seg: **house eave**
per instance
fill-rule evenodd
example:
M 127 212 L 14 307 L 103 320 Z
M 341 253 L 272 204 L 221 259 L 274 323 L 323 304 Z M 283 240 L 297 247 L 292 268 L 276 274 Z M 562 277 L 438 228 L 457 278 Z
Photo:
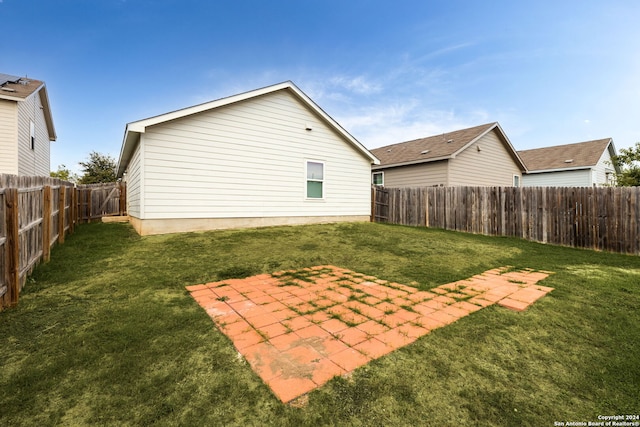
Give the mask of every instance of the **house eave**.
M 0 93 L 0 99 L 4 100 L 20 102 L 20 101 L 24 101 L 24 98 L 16 96 L 12 96 L 4 93 Z
M 590 170 L 594 169 L 594 166 L 577 166 L 579 167 L 567 168 L 546 169 L 544 170 L 530 170 L 525 173 L 528 174 L 538 174 L 542 173 L 563 172 L 567 171 L 586 170 Z
M 123 175 L 127 168 L 132 155 L 136 147 L 139 142 L 141 132 L 130 130 L 128 124 L 124 136 L 118 163 L 116 169 L 116 177 L 121 179 Z
M 57 137 L 55 129 L 48 95 L 45 84 L 43 84 L 38 90 L 44 114 L 50 141 L 56 141 Z
M 372 166 L 372 170 L 377 170 L 405 166 L 414 165 L 439 161 L 446 160 L 453 158 L 453 155 L 447 156 L 442 156 L 434 158 L 416 160 L 404 162 L 389 164 L 380 165 Z
M 380 160 L 376 157 L 354 137 L 341 126 L 294 84 L 290 81 L 281 83 L 208 102 L 133 122 L 127 124 L 117 171 L 119 178 L 126 168 L 135 147 L 131 147 L 127 145 L 136 143 L 139 139 L 139 135 L 146 132 L 146 128 L 152 126 L 236 103 L 283 90 L 287 90 L 313 111 L 319 118 L 335 130 L 340 135 L 373 165 L 380 165 Z
M 616 149 L 612 138 L 610 138 L 609 143 L 607 146 L 607 148 L 609 152 L 609 154 L 612 159 L 616 157 L 617 155 L 617 151 Z M 616 174 L 620 174 L 621 172 L 620 166 L 616 163 L 612 161 L 611 163 L 615 170 Z

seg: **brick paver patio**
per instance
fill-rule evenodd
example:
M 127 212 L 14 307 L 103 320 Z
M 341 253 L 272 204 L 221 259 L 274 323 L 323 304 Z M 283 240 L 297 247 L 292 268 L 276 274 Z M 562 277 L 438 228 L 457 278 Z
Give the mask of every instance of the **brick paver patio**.
M 345 269 L 329 265 L 197 285 L 187 287 L 193 297 L 207 312 L 221 331 L 226 334 L 255 371 L 283 402 L 288 402 L 322 385 L 335 376 L 342 375 L 414 341 L 432 330 L 449 324 L 494 303 L 519 312 L 554 289 L 536 284 L 551 273 L 529 270 L 511 271 L 506 267 L 497 268 L 458 282 L 451 283 L 426 291 L 364 275 Z

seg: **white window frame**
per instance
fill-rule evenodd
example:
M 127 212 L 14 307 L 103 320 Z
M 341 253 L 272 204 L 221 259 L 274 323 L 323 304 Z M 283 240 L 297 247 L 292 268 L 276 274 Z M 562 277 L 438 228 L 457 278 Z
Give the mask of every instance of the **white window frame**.
M 304 159 L 305 165 L 304 172 L 305 170 L 304 179 L 304 191 L 305 199 L 309 201 L 321 201 L 325 200 L 326 194 L 326 183 L 327 179 L 326 174 L 326 165 L 325 161 L 312 159 Z M 316 163 L 322 165 L 322 179 L 308 179 L 308 169 L 309 163 Z M 308 194 L 307 184 L 309 181 L 314 182 L 320 182 L 322 185 L 322 194 L 320 198 L 314 197 L 309 197 Z
M 518 175 L 514 174 L 513 177 L 513 186 L 516 187 L 520 187 L 522 186 L 521 177 L 522 176 Z
M 384 171 L 375 171 L 377 172 L 372 172 L 372 183 L 373 185 L 384 186 Z M 376 184 L 375 181 L 374 176 L 377 174 L 381 175 L 381 182 L 380 184 Z
M 30 137 L 29 142 L 31 150 L 35 150 L 35 138 L 36 140 L 35 133 L 35 124 L 34 122 L 30 120 Z

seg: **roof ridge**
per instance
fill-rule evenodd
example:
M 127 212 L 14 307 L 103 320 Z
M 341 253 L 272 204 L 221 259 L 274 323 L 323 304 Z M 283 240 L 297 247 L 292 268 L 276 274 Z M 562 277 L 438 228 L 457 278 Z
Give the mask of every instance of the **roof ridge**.
M 525 152 L 531 152 L 537 150 L 553 149 L 572 146 L 584 145 L 594 143 L 601 143 L 613 141 L 611 137 L 606 137 L 608 138 L 597 139 L 579 142 L 555 145 L 533 148 L 532 149 L 518 150 L 518 153 Z
M 479 125 L 451 131 L 417 138 L 396 143 L 390 144 L 372 149 L 373 150 L 387 149 L 391 147 L 405 144 L 433 138 L 440 136 L 446 137 L 446 135 L 468 131 L 478 128 L 490 127 L 498 124 L 497 120 L 496 122 L 492 122 Z

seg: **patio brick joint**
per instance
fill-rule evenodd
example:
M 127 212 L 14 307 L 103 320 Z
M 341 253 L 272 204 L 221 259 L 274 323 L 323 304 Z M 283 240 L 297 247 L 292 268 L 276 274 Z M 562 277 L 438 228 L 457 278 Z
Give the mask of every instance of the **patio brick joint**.
M 452 323 L 474 312 L 494 304 L 521 312 L 554 289 L 537 283 L 553 273 L 528 269 L 514 270 L 510 267 L 495 268 L 467 279 L 439 286 L 428 291 L 362 274 L 331 265 L 326 265 L 190 286 L 185 287 L 212 319 L 219 330 L 229 337 L 238 351 L 281 401 L 289 402 L 328 382 L 333 377 L 346 374 L 373 360 L 411 343 L 435 329 Z

